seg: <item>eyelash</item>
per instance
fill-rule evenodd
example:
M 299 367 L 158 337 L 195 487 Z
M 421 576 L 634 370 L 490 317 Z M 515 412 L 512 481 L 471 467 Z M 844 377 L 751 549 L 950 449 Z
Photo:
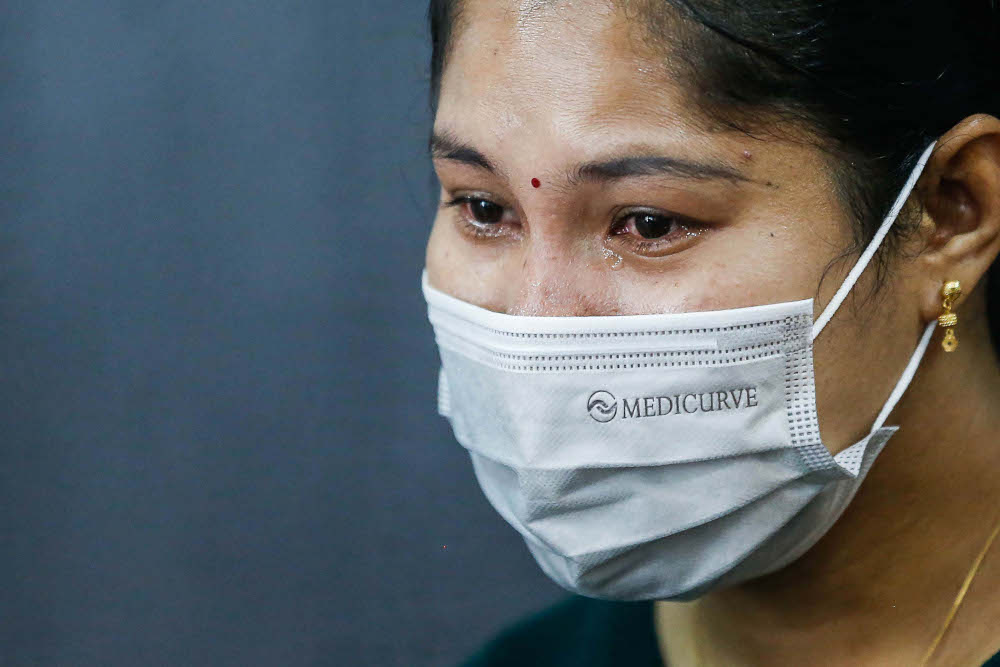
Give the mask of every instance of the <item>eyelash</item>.
M 699 236 L 705 231 L 706 225 L 680 215 L 646 210 L 629 210 L 612 221 L 608 236 L 616 238 L 627 236 L 631 238 L 622 241 L 629 244 L 629 250 L 637 254 L 656 256 L 668 254 L 664 250 Z M 681 238 L 677 239 L 678 232 L 672 230 L 660 237 L 652 239 L 634 236 L 628 232 L 628 222 L 633 216 L 646 215 L 672 220 L 674 229 L 680 230 Z M 481 223 L 460 212 L 458 218 L 464 232 L 475 238 L 492 239 L 499 237 L 504 233 L 502 227 L 505 223 Z M 457 208 L 467 204 L 484 201 L 495 205 L 506 211 L 505 207 L 485 197 L 462 195 L 444 202 L 442 208 Z

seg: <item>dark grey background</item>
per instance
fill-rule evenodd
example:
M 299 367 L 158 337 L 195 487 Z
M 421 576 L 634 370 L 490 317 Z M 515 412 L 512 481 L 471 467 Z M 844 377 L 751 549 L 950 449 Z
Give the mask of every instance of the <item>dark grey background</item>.
M 419 290 L 419 274 L 437 190 L 424 148 L 429 122 L 426 94 L 428 47 L 422 0 L 239 2 L 233 0 L 153 2 L 39 0 L 4 3 L 0 28 L 0 601 L 0 665 L 450 665 L 507 622 L 562 595 L 537 569 L 517 535 L 492 512 L 475 484 L 467 457 L 434 411 L 437 358 Z

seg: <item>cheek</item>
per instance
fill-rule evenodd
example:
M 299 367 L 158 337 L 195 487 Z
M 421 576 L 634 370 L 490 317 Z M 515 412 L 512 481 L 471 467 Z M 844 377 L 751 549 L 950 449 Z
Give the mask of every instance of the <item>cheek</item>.
M 646 269 L 627 276 L 621 286 L 622 297 L 638 312 L 675 312 L 732 309 L 812 298 L 832 251 L 824 245 L 811 242 L 808 233 L 793 232 L 779 222 L 773 220 L 762 225 L 738 224 L 717 233 L 660 265 L 653 264 Z
M 443 237 L 440 223 L 435 221 L 431 229 L 427 244 L 425 255 L 425 265 L 430 283 L 440 289 L 442 282 L 445 267 L 449 265 L 450 250 L 447 239 Z
M 873 294 L 868 272 L 854 288 L 856 293 L 848 297 L 814 343 L 814 360 L 820 430 L 824 443 L 834 454 L 855 443 L 866 434 L 898 380 L 924 328 L 918 312 L 908 304 L 904 293 L 892 279 Z M 823 292 L 831 291 L 839 287 L 840 276 L 831 275 L 824 282 Z M 897 423 L 891 419 L 886 424 Z
M 474 248 L 453 225 L 444 220 L 437 219 L 432 227 L 427 246 L 425 258 L 428 280 L 432 286 L 445 293 L 478 306 L 500 312 L 505 311 L 499 288 L 516 280 L 517 276 L 513 266 L 503 254 L 497 255 L 495 251 L 488 251 L 491 256 L 482 256 L 483 250 Z
M 438 219 L 432 227 L 427 245 L 425 261 L 429 281 L 432 286 L 450 295 L 462 298 L 461 286 L 469 283 L 469 276 L 462 274 L 470 266 L 468 262 L 460 261 L 461 252 L 460 239 L 456 238 L 452 230 Z

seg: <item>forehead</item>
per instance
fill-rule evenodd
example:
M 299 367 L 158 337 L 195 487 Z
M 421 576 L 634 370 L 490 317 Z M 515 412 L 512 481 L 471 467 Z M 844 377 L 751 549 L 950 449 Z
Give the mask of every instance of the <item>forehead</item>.
M 494 132 L 494 141 L 517 127 L 545 128 L 561 134 L 587 129 L 598 129 L 622 122 L 674 126 L 691 115 L 683 113 L 686 105 L 673 72 L 670 54 L 650 48 L 643 25 L 627 2 L 602 0 L 466 0 L 443 77 L 437 115 L 449 126 L 467 129 L 484 124 Z

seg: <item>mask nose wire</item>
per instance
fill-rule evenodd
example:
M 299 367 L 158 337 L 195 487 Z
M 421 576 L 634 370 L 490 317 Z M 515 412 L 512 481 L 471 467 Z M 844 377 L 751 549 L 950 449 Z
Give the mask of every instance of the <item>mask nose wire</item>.
M 844 281 L 813 326 L 811 339 L 815 340 L 834 315 L 874 256 L 896 219 L 924 168 L 936 143 L 936 139 L 927 146 L 898 195 L 892 207 L 872 239 Z

